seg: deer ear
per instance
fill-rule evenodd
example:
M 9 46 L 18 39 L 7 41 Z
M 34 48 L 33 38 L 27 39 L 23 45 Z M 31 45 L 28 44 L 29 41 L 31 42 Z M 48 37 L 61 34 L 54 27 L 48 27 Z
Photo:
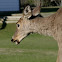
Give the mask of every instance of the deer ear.
M 23 16 L 26 18 L 30 18 L 32 16 L 32 12 L 30 6 L 28 6 L 30 5 L 26 6 L 23 12 Z
M 41 7 L 39 6 L 37 7 L 35 7 L 32 11 L 32 15 L 34 16 L 36 16 L 41 13 L 40 12 Z

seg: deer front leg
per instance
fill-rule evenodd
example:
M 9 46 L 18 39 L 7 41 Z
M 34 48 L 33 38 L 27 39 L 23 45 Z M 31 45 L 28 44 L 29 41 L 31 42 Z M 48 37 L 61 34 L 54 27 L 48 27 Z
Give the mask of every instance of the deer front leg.
M 59 47 L 58 54 L 57 61 L 55 62 L 62 62 L 62 42 L 60 42 L 58 46 Z

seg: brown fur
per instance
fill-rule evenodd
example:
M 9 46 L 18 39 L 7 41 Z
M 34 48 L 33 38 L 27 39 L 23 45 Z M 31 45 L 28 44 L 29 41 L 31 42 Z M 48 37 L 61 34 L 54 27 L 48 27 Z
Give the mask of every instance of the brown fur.
M 62 62 L 62 8 L 60 8 L 56 13 L 48 17 L 43 18 L 41 17 L 37 17 L 33 19 L 30 19 L 30 20 L 24 17 L 23 17 L 16 23 L 20 25 L 20 27 L 17 27 L 16 31 L 13 37 L 12 36 L 14 42 L 16 39 L 19 43 L 25 36 L 26 38 L 27 34 L 32 32 L 42 34 L 52 36 L 56 41 L 57 39 L 58 46 L 59 48 L 58 53 L 58 57 L 56 62 Z

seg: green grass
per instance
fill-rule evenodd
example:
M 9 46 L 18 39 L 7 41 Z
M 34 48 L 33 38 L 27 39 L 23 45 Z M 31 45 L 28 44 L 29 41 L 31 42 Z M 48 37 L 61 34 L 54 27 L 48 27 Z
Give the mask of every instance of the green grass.
M 58 52 L 57 42 L 51 37 L 41 35 L 37 34 L 32 34 L 25 38 L 19 45 L 14 45 L 16 44 L 11 42 L 11 38 L 15 31 L 16 25 L 14 24 L 7 24 L 6 28 L 2 30 L 0 30 L 0 62 L 55 62 L 57 57 L 57 50 Z M 1 23 L 0 25 L 1 27 Z

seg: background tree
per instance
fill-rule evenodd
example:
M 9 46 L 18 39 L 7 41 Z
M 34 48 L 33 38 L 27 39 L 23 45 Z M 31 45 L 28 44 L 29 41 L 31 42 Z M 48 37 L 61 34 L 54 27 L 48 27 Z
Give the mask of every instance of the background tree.
M 60 6 L 61 5 L 62 7 L 62 0 L 41 0 L 41 6 L 45 7 L 50 6 Z M 40 0 L 20 0 L 21 2 L 21 6 L 23 6 L 27 4 L 30 4 L 32 6 L 38 6 L 40 2 Z

